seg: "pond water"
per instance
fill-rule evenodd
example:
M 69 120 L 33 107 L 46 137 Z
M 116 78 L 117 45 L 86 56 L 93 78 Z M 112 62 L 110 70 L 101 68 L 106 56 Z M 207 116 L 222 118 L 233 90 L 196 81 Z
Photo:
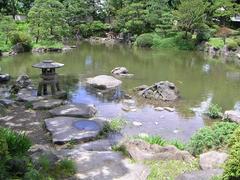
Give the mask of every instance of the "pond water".
M 122 131 L 128 135 L 135 135 L 139 133 L 158 134 L 169 139 L 177 139 L 187 140 L 195 131 L 204 126 L 213 122 L 201 114 L 208 108 L 210 103 L 216 103 L 223 107 L 224 110 L 231 109 L 240 109 L 240 69 L 233 64 L 224 64 L 219 61 L 208 60 L 200 53 L 195 52 L 179 51 L 162 49 L 158 50 L 140 49 L 136 49 L 125 46 L 115 46 L 107 47 L 103 45 L 91 45 L 87 43 L 83 43 L 77 48 L 69 52 L 62 53 L 33 54 L 29 53 L 21 54 L 17 56 L 0 58 L 0 72 L 9 73 L 14 78 L 23 73 L 30 75 L 35 84 L 39 78 L 39 70 L 32 68 L 32 65 L 44 59 L 52 59 L 65 64 L 65 66 L 57 71 L 62 76 L 62 84 L 64 88 L 70 90 L 72 95 L 71 100 L 75 103 L 86 103 L 95 104 L 98 110 L 98 115 L 109 118 L 116 117 L 125 117 L 130 123 Z M 175 83 L 180 92 L 181 98 L 178 102 L 167 105 L 176 108 L 176 112 L 160 111 L 162 112 L 155 111 L 152 103 L 146 103 L 142 99 L 136 98 L 137 104 L 137 112 L 123 112 L 121 101 L 108 101 L 92 94 L 86 90 L 83 82 L 88 77 L 104 74 L 110 74 L 111 70 L 118 66 L 126 66 L 131 73 L 135 74 L 134 77 L 122 79 L 123 83 L 121 89 L 126 92 L 132 94 L 132 89 L 137 86 L 144 84 L 149 85 L 163 80 L 167 80 Z M 130 124 L 135 121 L 141 122 L 142 126 L 137 127 Z

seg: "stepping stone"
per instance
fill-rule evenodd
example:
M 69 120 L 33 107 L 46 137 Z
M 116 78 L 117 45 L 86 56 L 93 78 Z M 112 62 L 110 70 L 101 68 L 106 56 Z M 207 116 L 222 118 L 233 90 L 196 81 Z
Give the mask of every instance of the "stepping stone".
M 90 120 L 78 118 L 66 117 L 54 117 L 56 118 L 45 119 L 45 123 L 47 130 L 51 132 L 52 135 L 52 139 L 53 143 L 59 143 L 61 144 L 72 140 L 81 141 L 86 141 L 95 138 L 99 133 L 102 129 L 104 125 L 103 121 L 97 120 Z
M 130 160 L 124 158 L 121 153 L 117 152 L 107 151 L 79 151 L 79 149 L 75 148 L 70 150 L 66 150 L 62 153 L 63 157 L 66 157 L 74 160 L 76 164 L 77 168 L 76 179 L 91 180 L 91 179 L 98 180 L 108 180 L 112 179 L 119 180 L 127 180 L 125 179 L 134 180 L 146 180 L 149 173 L 149 169 L 145 166 L 141 164 L 131 163 Z
M 64 102 L 62 100 L 54 99 L 50 99 L 48 100 L 44 100 L 37 102 L 33 103 L 33 109 L 36 110 L 46 110 L 54 108 L 59 106 L 63 104 Z
M 0 99 L 0 104 L 4 105 L 6 107 L 12 106 L 15 102 L 15 101 L 8 99 Z
M 33 90 L 26 89 L 22 89 L 18 92 L 17 96 L 17 100 L 21 102 L 27 102 L 31 103 L 39 101 L 44 99 L 43 97 L 39 97 L 35 95 L 34 94 Z
M 93 117 L 96 113 L 97 111 L 95 107 L 93 105 L 81 104 L 73 105 L 75 104 L 70 104 L 66 105 L 63 105 L 65 106 L 58 107 L 49 111 L 52 116 L 64 116 L 68 117 L 85 118 L 89 118 Z

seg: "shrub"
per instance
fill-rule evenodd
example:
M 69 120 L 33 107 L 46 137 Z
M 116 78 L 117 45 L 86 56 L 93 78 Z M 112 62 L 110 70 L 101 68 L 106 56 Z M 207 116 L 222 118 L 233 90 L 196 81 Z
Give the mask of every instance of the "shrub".
M 220 48 L 224 47 L 224 42 L 222 38 L 210 38 L 209 43 L 209 44 L 215 48 Z
M 198 26 L 197 34 L 196 38 L 197 42 L 207 41 L 209 40 L 211 36 L 211 32 L 209 26 L 206 25 L 206 24 L 202 24 Z
M 141 139 L 149 143 L 150 144 L 156 144 L 162 146 L 166 145 L 167 143 L 168 142 L 161 137 L 159 136 L 139 136 L 136 138 Z
M 99 136 L 98 134 L 99 138 L 105 137 L 106 136 L 111 133 L 113 133 L 120 132 L 123 127 L 127 124 L 126 120 L 119 118 L 115 118 L 113 119 L 109 122 L 105 123 L 105 124 L 102 130 L 99 134 Z
M 18 133 L 13 131 L 9 129 L 1 128 L 0 131 L 3 136 L 4 137 L 5 137 L 8 147 L 8 149 L 9 155 L 14 156 L 20 156 L 25 155 L 31 146 L 31 141 L 27 138 L 25 134 L 21 133 Z
M 11 175 L 9 176 L 16 177 L 23 177 L 25 173 L 26 173 L 28 169 L 28 165 L 30 161 L 29 160 L 27 157 L 14 157 L 12 158 L 5 163 L 7 164 L 5 164 L 7 172 Z
M 237 124 L 229 122 L 219 122 L 221 123 L 216 123 L 210 127 L 206 127 L 201 129 L 196 133 L 194 134 L 190 140 L 190 141 L 187 146 L 187 149 L 194 155 L 198 155 L 202 153 L 207 150 L 212 149 L 217 149 L 221 148 L 225 146 L 229 143 L 229 139 L 230 139 L 234 131 L 238 126 Z
M 232 50 L 233 51 L 237 50 L 238 46 L 237 42 L 232 40 L 233 41 L 227 42 L 227 46 L 228 50 Z
M 211 104 L 208 110 L 207 115 L 211 118 L 216 119 L 221 117 L 222 113 L 222 108 L 217 104 Z
M 43 180 L 44 178 L 45 177 L 41 177 L 43 176 L 39 173 L 40 172 L 35 169 L 31 169 L 26 173 L 25 174 L 23 179 L 26 180 Z M 46 176 L 45 178 L 47 179 Z
M 138 36 L 135 42 L 135 45 L 139 47 L 147 47 L 149 48 L 153 46 L 153 36 L 150 34 L 143 34 L 139 36 Z
M 180 150 L 185 150 L 186 148 L 186 144 L 185 144 L 182 142 L 178 140 L 172 140 L 168 142 L 169 144 L 174 146 Z
M 225 164 L 224 171 L 223 179 L 227 180 L 232 179 L 240 179 L 240 127 L 236 129 L 232 137 L 230 145 L 230 155 L 228 159 Z
M 10 36 L 10 40 L 12 45 L 21 44 L 24 50 L 24 52 L 27 52 L 31 50 L 32 49 L 31 38 L 30 36 L 25 33 L 21 32 L 13 32 Z

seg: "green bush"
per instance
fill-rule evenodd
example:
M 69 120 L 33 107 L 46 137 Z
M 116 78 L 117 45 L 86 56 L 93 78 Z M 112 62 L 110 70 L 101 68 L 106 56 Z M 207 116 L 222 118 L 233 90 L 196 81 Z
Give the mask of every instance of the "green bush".
M 214 119 L 221 118 L 222 112 L 222 108 L 217 104 L 211 104 L 208 110 L 207 114 L 209 117 Z
M 194 155 L 198 155 L 210 149 L 217 149 L 221 148 L 225 146 L 229 143 L 229 139 L 230 139 L 234 131 L 238 126 L 237 124 L 229 122 L 218 122 L 220 123 L 216 123 L 210 127 L 206 127 L 201 129 L 196 133 L 194 134 L 190 140 L 190 141 L 187 146 L 187 149 Z
M 103 128 L 99 134 L 98 137 L 100 138 L 105 137 L 109 134 L 111 133 L 115 133 L 120 132 L 123 127 L 127 124 L 126 120 L 119 118 L 115 118 L 113 119 L 109 122 L 106 122 Z
M 240 127 L 236 129 L 233 135 L 231 140 L 230 141 L 230 155 L 228 159 L 225 164 L 224 171 L 223 179 L 226 180 L 235 180 L 240 179 Z
M 31 141 L 27 138 L 25 134 L 21 133 L 18 133 L 13 131 L 9 129 L 1 128 L 0 131 L 3 136 L 4 137 L 5 137 L 8 147 L 8 149 L 9 155 L 14 156 L 21 156 L 25 155 L 31 146 Z
M 45 178 L 39 173 L 40 172 L 35 169 L 31 169 L 26 173 L 25 174 L 23 179 L 26 180 L 42 180 Z M 47 179 L 46 176 L 45 179 Z
M 200 24 L 199 26 L 198 24 L 197 30 L 197 34 L 196 38 L 197 42 L 208 41 L 210 39 L 211 35 L 211 31 L 208 25 L 204 24 Z
M 227 42 L 227 46 L 228 50 L 236 51 L 238 47 L 238 43 L 236 41 L 232 40 L 229 42 Z
M 153 46 L 153 38 L 152 34 L 143 34 L 139 36 L 138 36 L 135 42 L 135 45 L 138 47 L 147 47 L 149 48 Z
M 31 41 L 31 37 L 27 34 L 22 32 L 13 32 L 12 34 L 11 32 L 10 39 L 12 45 L 17 45 L 15 44 L 21 43 L 23 46 L 25 50 L 26 51 L 30 51 L 32 47 Z

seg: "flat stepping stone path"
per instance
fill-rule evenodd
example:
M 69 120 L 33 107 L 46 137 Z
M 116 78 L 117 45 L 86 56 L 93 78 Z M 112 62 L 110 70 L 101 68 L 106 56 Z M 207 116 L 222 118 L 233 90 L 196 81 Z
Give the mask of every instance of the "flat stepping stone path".
M 17 100 L 23 102 L 27 102 L 31 103 L 39 101 L 45 99 L 42 97 L 34 95 L 32 90 L 26 89 L 22 89 L 18 92 L 17 96 Z
M 92 105 L 82 104 L 76 104 L 78 105 L 73 104 L 69 104 L 67 105 L 63 105 L 65 106 L 58 107 L 49 111 L 52 116 L 64 116 L 68 117 L 85 118 L 90 118 L 94 116 L 97 112 L 96 108 Z
M 62 100 L 54 99 L 50 99 L 48 100 L 44 100 L 37 102 L 33 103 L 33 109 L 36 110 L 46 110 L 51 109 L 57 107 L 61 105 L 63 105 L 64 102 Z
M 61 156 L 69 158 L 74 160 L 76 164 L 77 168 L 77 172 L 76 177 L 77 179 L 88 180 L 109 180 L 113 179 L 118 180 L 146 180 L 149 173 L 149 169 L 145 166 L 141 164 L 131 163 L 130 160 L 124 158 L 121 153 L 117 152 L 107 151 L 82 151 L 77 148 L 68 150 L 64 150 L 60 153 Z
M 97 120 L 90 120 L 78 118 L 66 117 L 54 117 L 56 118 L 45 119 L 45 123 L 47 130 L 51 132 L 52 136 L 52 139 L 53 143 L 61 144 L 72 140 L 81 141 L 86 141 L 95 138 L 99 133 L 102 129 L 104 125 L 103 121 Z

